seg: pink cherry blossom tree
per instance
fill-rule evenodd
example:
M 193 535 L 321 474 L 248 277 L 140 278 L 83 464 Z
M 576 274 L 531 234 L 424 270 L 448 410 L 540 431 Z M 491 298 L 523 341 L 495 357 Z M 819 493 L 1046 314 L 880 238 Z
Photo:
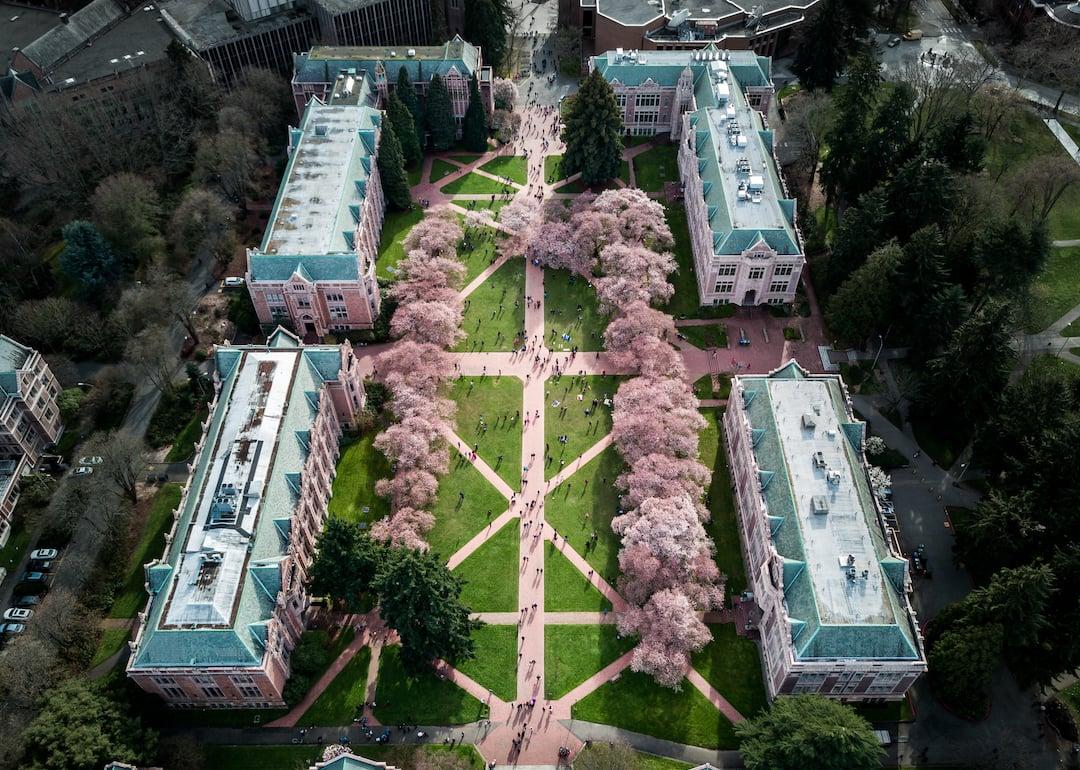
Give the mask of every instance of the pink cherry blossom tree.
M 433 527 L 435 522 L 434 516 L 429 512 L 408 507 L 404 507 L 374 524 L 371 530 L 371 535 L 373 539 L 388 543 L 393 546 L 425 551 L 430 547 L 423 538 Z
M 435 345 L 441 348 L 451 347 L 466 336 L 460 328 L 463 314 L 461 302 L 450 303 L 437 301 L 416 301 L 398 307 L 392 318 L 390 330 L 392 336 Z
M 412 228 L 403 243 L 406 254 L 417 249 L 434 256 L 455 258 L 458 243 L 462 240 L 463 232 L 457 218 L 457 214 L 447 207 L 439 207 L 428 211 L 424 218 Z
M 619 388 L 614 399 L 613 426 L 612 431 L 613 441 L 625 460 L 632 466 L 644 456 L 656 453 L 678 458 L 696 459 L 698 451 L 698 435 L 706 424 L 699 412 L 697 400 L 683 379 L 647 377 L 642 376 L 626 381 Z
M 707 627 L 696 615 L 697 609 L 687 596 L 676 588 L 656 592 L 642 607 L 633 607 L 618 617 L 619 634 L 639 634 L 641 639 L 632 656 L 631 670 L 650 674 L 661 685 L 678 690 L 691 662 L 690 655 L 706 646 L 712 637 Z
M 652 453 L 644 456 L 616 479 L 615 486 L 623 492 L 620 502 L 625 510 L 637 510 L 646 500 L 685 496 L 690 500 L 702 522 L 708 520 L 709 513 L 703 502 L 703 492 L 711 477 L 710 471 L 695 459 L 671 457 L 660 453 Z
M 517 196 L 511 202 L 499 211 L 499 220 L 503 226 L 523 236 L 527 235 L 531 226 L 537 221 L 539 212 L 534 201 L 526 196 Z
M 377 480 L 375 490 L 377 495 L 390 499 L 392 511 L 405 507 L 426 508 L 434 504 L 437 496 L 438 482 L 437 477 L 428 471 L 419 469 L 403 470 L 391 477 Z

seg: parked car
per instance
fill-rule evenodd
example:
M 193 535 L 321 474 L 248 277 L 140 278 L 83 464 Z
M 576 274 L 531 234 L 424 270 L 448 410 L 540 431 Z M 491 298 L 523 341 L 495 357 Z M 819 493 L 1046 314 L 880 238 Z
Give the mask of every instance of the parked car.
M 893 48 L 897 46 L 901 43 L 901 37 L 895 36 L 888 40 L 886 44 L 888 48 Z
M 30 553 L 30 559 L 35 560 L 50 560 L 56 558 L 59 554 L 58 549 L 52 548 L 44 548 L 40 549 L 36 549 Z
M 9 635 L 22 634 L 25 630 L 25 625 L 20 623 L 7 623 L 0 625 L 0 635 Z
M 245 287 L 245 279 L 242 277 L 226 277 L 221 284 L 222 289 L 237 289 Z
M 22 608 L 10 608 L 3 613 L 3 619 L 7 621 L 25 621 L 30 619 L 33 615 L 33 610 Z
M 49 573 L 53 571 L 53 560 L 31 560 L 28 566 L 29 569 L 36 572 L 40 572 Z
M 16 598 L 13 603 L 18 607 L 27 607 L 36 605 L 40 603 L 41 597 L 37 595 L 23 595 Z
M 85 456 L 79 458 L 79 465 L 99 465 L 103 462 L 103 458 L 99 456 Z
M 48 577 L 45 573 L 37 571 L 27 571 L 20 575 L 18 582 L 20 583 L 35 584 L 46 584 L 48 581 Z
M 93 472 L 93 468 L 89 466 L 79 466 L 72 471 L 73 475 L 80 476 L 87 475 L 91 475 Z

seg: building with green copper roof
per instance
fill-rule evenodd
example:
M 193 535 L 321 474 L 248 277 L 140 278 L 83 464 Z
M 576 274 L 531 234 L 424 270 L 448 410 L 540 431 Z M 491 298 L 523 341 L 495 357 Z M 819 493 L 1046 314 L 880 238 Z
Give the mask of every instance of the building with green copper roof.
M 610 81 L 622 111 L 626 134 L 633 136 L 668 135 L 678 146 L 679 189 L 684 198 L 700 304 L 784 304 L 793 302 L 805 260 L 796 221 L 796 201 L 789 196 L 774 154 L 774 136 L 765 118 L 773 94 L 769 59 L 748 51 L 723 51 L 711 46 L 695 51 L 610 51 L 592 58 L 590 66 Z
M 314 543 L 325 518 L 342 426 L 351 424 L 365 403 L 362 380 L 350 345 L 304 347 L 294 335 L 279 329 L 263 346 L 217 347 L 213 357 L 216 393 L 166 545 L 165 553 L 145 567 L 145 585 L 149 597 L 132 643 L 127 673 L 140 687 L 182 707 L 268 707 L 282 705 L 282 689 L 289 674 L 289 654 L 304 627 L 308 605 L 304 584 L 314 553 Z
M 865 425 L 854 417 L 842 379 L 833 375 L 811 375 L 793 361 L 771 373 L 736 377 L 725 416 L 725 432 L 740 527 L 742 549 L 754 601 L 761 608 L 760 635 L 769 695 L 810 692 L 848 700 L 898 700 L 927 668 L 920 631 L 909 597 L 908 569 L 896 532 L 882 518 L 875 491 L 871 488 L 863 446 Z
M 307 106 L 299 126 L 289 130 L 289 160 L 261 245 L 248 251 L 246 281 L 258 319 L 266 327 L 283 322 L 313 341 L 333 331 L 371 330 L 380 309 L 380 296 L 374 268 L 386 209 L 377 164 L 383 114 L 377 107 L 377 95 L 369 78 L 360 73 L 336 78 L 328 99 L 314 98 Z

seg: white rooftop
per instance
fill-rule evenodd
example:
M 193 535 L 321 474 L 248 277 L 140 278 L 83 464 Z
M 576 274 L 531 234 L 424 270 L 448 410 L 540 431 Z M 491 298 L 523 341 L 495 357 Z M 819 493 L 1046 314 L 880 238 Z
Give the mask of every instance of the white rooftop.
M 212 452 L 211 465 L 197 494 L 195 513 L 182 552 L 163 621 L 163 626 L 230 626 L 258 516 L 296 366 L 301 358 L 298 350 L 253 350 L 245 352 L 215 445 L 204 450 Z
M 876 517 L 876 511 L 865 511 L 864 500 L 871 506 L 868 495 L 859 493 L 859 484 L 867 485 L 863 470 L 841 426 L 837 406 L 825 381 L 808 379 L 768 379 L 768 383 L 775 421 L 795 501 L 795 514 L 803 540 L 805 557 L 822 624 L 892 623 L 894 618 L 884 595 L 883 576 L 869 528 L 869 517 Z M 849 579 L 850 568 L 854 568 L 855 578 Z
M 341 233 L 353 230 L 354 225 L 348 213 L 348 204 L 360 200 L 355 188 L 357 162 L 365 153 L 358 132 L 361 128 L 374 128 L 370 121 L 373 109 L 353 104 L 323 104 L 314 100 L 308 107 L 299 144 L 295 149 L 275 207 L 262 252 L 266 254 L 297 255 L 319 255 L 349 251 Z
M 709 61 L 706 76 L 710 78 L 712 91 L 718 106 L 707 110 L 713 144 L 720 169 L 721 182 L 730 220 L 734 229 L 753 229 L 782 230 L 790 226 L 778 202 L 784 195 L 770 170 L 771 159 L 765 145 L 758 132 L 764 128 L 759 114 L 749 104 L 741 89 L 731 78 L 726 61 Z

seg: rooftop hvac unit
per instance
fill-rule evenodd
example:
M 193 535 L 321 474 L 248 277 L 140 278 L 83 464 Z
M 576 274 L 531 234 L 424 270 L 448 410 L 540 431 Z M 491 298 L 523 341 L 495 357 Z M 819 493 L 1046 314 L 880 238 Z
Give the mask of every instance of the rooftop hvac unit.
M 415 57 L 416 55 L 416 49 L 412 48 L 411 48 L 407 50 L 407 56 L 410 57 Z
M 826 464 L 824 453 L 821 451 L 815 451 L 812 456 L 812 460 L 814 467 L 819 468 L 824 468 Z
M 675 29 L 687 21 L 691 15 L 691 9 L 680 9 L 671 16 L 666 26 L 669 29 Z
M 829 508 L 827 498 L 823 495 L 816 495 L 811 498 L 811 512 L 816 515 L 827 515 Z
M 753 174 L 749 178 L 749 189 L 753 191 L 760 191 L 764 189 L 764 179 L 761 175 Z
M 816 427 L 816 423 L 815 416 L 808 412 L 802 415 L 802 427 L 805 428 L 811 429 Z

